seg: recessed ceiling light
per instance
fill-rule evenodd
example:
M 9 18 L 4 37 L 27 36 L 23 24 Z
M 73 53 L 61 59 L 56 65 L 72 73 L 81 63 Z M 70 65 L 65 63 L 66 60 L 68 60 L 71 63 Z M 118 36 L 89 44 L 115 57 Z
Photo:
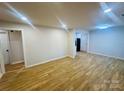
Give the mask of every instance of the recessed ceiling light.
M 104 10 L 105 13 L 111 12 L 111 11 L 110 7 L 109 9 Z

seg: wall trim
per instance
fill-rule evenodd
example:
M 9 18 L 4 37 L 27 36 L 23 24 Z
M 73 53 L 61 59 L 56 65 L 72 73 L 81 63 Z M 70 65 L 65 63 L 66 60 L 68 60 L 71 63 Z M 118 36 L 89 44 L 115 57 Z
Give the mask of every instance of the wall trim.
M 124 58 L 113 56 L 100 53 L 89 51 L 87 52 L 89 53 L 99 55 L 112 58 L 123 60 L 124 60 Z
M 60 27 L 54 27 L 56 26 L 52 27 L 54 26 L 41 25 L 33 25 L 37 27 L 50 28 L 55 29 L 66 30 Z M 0 23 L 7 24 L 5 23 L 14 24 L 26 26 L 30 26 L 27 24 L 23 23 L 19 23 L 6 21 L 1 21 Z M 8 27 L 7 29 L 11 28 L 12 30 L 16 29 L 15 30 L 17 29 L 15 28 Z M 1 29 L 5 29 L 5 27 L 0 27 Z M 20 28 L 18 28 L 21 30 L 24 30 Z
M 16 64 L 25 62 L 23 61 L 25 60 L 21 60 L 19 61 L 15 61 L 10 64 Z
M 74 59 L 76 57 L 68 55 L 65 57 L 68 57 Z
M 2 78 L 3 74 L 1 72 L 0 76 L 0 80 Z
M 37 63 L 32 65 L 26 66 L 26 68 L 30 68 L 31 67 L 40 65 L 46 63 L 53 61 L 54 61 L 64 58 L 69 57 L 67 54 L 66 56 L 62 56 L 62 57 L 55 58 L 48 60 Z

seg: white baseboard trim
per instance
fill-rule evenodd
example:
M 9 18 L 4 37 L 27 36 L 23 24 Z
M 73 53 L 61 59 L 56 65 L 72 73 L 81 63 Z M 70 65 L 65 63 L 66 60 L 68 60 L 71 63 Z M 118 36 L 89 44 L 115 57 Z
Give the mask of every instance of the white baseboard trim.
M 99 55 L 112 58 L 123 60 L 124 60 L 124 58 L 113 56 L 100 53 L 89 51 L 87 52 L 89 53 Z
M 39 63 L 27 66 L 25 67 L 28 68 L 39 65 L 52 61 L 58 60 L 69 56 L 61 56 L 63 57 L 54 58 L 43 62 L 39 62 Z
M 74 59 L 74 57 L 69 55 L 67 57 Z
M 2 78 L 3 74 L 0 74 L 0 80 Z
M 19 60 L 21 61 L 15 61 L 10 64 L 16 64 L 24 62 L 24 60 Z

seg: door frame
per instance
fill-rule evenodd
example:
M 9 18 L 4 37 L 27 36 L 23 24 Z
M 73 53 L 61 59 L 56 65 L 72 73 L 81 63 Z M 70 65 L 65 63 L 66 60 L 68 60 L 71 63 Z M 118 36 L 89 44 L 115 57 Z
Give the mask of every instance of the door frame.
M 1 67 L 1 73 L 4 74 L 5 73 L 5 69 L 4 64 L 3 55 L 1 55 L 0 54 L 1 58 L 2 61 L 0 65 Z
M 14 30 L 21 31 L 21 36 L 22 34 L 21 38 L 22 36 L 22 42 L 23 50 L 24 60 L 24 64 L 26 68 L 27 66 L 26 56 L 24 55 L 26 55 L 24 46 L 25 46 L 24 40 L 24 36 L 23 29 L 12 28 L 0 27 L 0 30 L 6 30 L 4 31 Z M 4 64 L 2 65 L 1 69 L 2 67 L 2 74 L 6 73 L 5 72 L 5 64 Z M 5 62 L 4 61 L 3 59 L 3 63 Z
M 2 76 L 5 72 L 5 68 L 4 57 L 2 54 L 2 50 L 1 52 L 1 56 L 0 54 L 1 58 L 2 61 L 0 65 L 1 66 L 1 70 Z M 6 30 L 0 29 L 2 31 L 0 33 L 4 33 L 7 34 L 7 39 L 8 45 L 8 49 L 10 49 L 9 42 L 8 32 Z M 10 59 L 10 55 L 9 57 L 8 55 L 9 61 Z M 9 53 L 7 54 L 9 55 Z
M 75 31 L 74 35 L 75 33 L 75 38 L 74 36 L 76 42 L 77 37 L 76 34 L 76 32 L 81 32 L 81 36 L 82 38 L 82 33 L 85 33 L 87 35 L 86 46 L 86 51 L 85 52 L 89 53 L 89 45 L 90 47 L 89 42 L 89 37 L 90 39 L 89 35 L 89 31 Z M 81 40 L 83 39 L 81 38 L 80 38 Z M 76 53 L 78 52 L 76 51 L 75 49 Z M 81 43 L 80 42 L 80 44 L 81 44 Z
M 6 30 L 4 30 L 0 32 L 1 33 L 2 32 L 6 34 L 7 34 L 7 38 L 8 48 L 10 51 L 10 47 L 9 40 L 8 31 Z M 8 56 L 9 54 L 8 59 L 10 63 L 10 52 L 8 52 Z M 1 30 L 1 29 L 0 28 L 0 30 Z

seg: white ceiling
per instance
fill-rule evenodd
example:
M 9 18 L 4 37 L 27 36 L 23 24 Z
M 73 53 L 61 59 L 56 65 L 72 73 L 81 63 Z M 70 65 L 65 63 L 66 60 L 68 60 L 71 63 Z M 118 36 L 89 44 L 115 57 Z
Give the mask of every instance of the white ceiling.
M 124 15 L 122 18 L 121 14 L 124 14 L 124 3 L 107 3 L 106 5 L 110 8 L 112 8 L 112 14 L 108 14 L 104 13 L 104 11 L 101 6 L 100 3 L 84 3 L 86 2 L 78 3 L 38 3 L 22 3 L 18 2 L 20 3 L 9 3 L 11 6 L 12 7 L 17 11 L 28 18 L 32 23 L 32 24 L 39 25 L 54 27 L 62 27 L 60 21 L 67 25 L 67 28 L 85 28 L 83 29 L 95 28 L 96 26 L 100 26 L 105 24 L 114 25 L 124 25 Z M 8 7 L 7 7 L 5 3 L 0 3 L 0 20 L 5 21 L 7 21 L 19 23 L 25 23 L 23 19 L 22 21 L 18 16 L 14 16 L 17 14 L 13 11 Z M 118 19 L 117 21 L 116 19 L 115 21 L 115 17 Z M 118 20 L 119 20 L 122 22 L 118 22 Z M 113 16 L 114 14 L 114 18 Z

